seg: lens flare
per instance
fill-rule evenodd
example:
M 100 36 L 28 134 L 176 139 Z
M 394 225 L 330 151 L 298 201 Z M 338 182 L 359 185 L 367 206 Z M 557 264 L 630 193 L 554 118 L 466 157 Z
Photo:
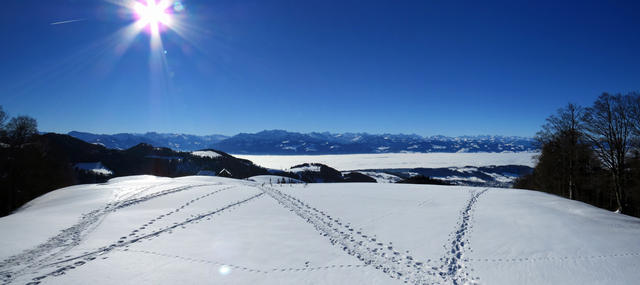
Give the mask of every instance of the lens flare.
M 174 11 L 179 12 L 183 11 L 184 9 L 184 7 L 180 1 L 176 1 L 175 3 L 174 1 L 173 7 Z
M 140 34 L 147 32 L 150 50 L 148 54 L 149 62 L 149 75 L 151 88 L 149 93 L 155 96 L 166 93 L 170 88 L 170 80 L 176 73 L 170 69 L 168 59 L 171 54 L 164 46 L 163 37 L 171 38 L 175 40 L 179 38 L 189 43 L 193 42 L 192 37 L 198 34 L 193 30 L 200 30 L 189 20 L 187 8 L 180 0 L 103 0 L 119 7 L 118 15 L 122 20 L 133 21 L 113 34 L 105 43 L 98 46 L 106 46 L 113 50 L 112 56 L 102 61 L 101 68 L 105 72 L 112 69 L 114 65 L 128 50 Z
M 170 7 L 172 7 L 172 1 L 166 0 L 159 1 L 153 0 L 147 0 L 145 4 L 141 2 L 135 2 L 133 9 L 138 20 L 137 25 L 141 27 L 148 27 L 149 32 L 154 35 L 156 35 L 161 31 L 168 27 L 172 24 L 172 16 Z

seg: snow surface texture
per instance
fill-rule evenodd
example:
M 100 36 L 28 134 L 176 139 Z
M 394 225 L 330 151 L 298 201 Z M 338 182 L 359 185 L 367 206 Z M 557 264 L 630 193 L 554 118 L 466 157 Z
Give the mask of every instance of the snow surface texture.
M 283 170 L 294 165 L 305 163 L 322 163 L 341 171 L 349 170 L 372 169 L 415 168 L 421 167 L 426 168 L 454 167 L 475 166 L 506 165 L 523 165 L 532 167 L 536 165 L 534 157 L 538 153 L 528 152 L 506 152 L 504 153 L 403 153 L 369 154 L 325 155 L 234 155 L 234 156 L 252 161 L 256 164 L 268 168 L 281 169 Z
M 640 276 L 640 219 L 612 213 L 581 203 L 538 192 L 522 190 L 450 186 L 353 183 L 263 185 L 259 182 L 215 177 L 156 178 L 150 175 L 111 179 L 108 183 L 63 188 L 35 199 L 10 216 L 0 218 L 0 283 L 17 284 L 248 284 L 609 284 L 635 284 Z
M 207 158 L 213 158 L 220 157 L 222 156 L 218 153 L 213 151 L 194 151 L 190 153 L 195 156 Z

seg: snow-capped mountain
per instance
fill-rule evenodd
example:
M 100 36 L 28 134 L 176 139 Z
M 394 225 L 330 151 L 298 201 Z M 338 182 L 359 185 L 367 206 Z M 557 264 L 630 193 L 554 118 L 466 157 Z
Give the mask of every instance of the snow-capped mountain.
M 241 133 L 231 137 L 220 135 L 201 136 L 151 133 L 137 134 L 97 135 L 88 133 L 72 132 L 68 134 L 91 143 L 101 144 L 109 148 L 116 148 L 125 149 L 142 142 L 158 146 L 187 151 L 208 148 L 218 149 L 229 153 L 242 154 L 341 154 L 374 153 L 423 152 L 506 152 L 534 151 L 533 139 L 524 137 L 508 136 L 467 136 L 455 137 L 437 136 L 425 137 L 413 134 L 409 135 L 402 134 L 334 133 L 323 132 L 301 133 L 280 130 L 268 130 L 256 133 Z
M 326 132 L 322 133 L 317 132 L 305 134 L 276 130 L 272 130 L 251 134 L 242 133 L 214 144 L 214 148 L 237 154 L 339 154 L 417 152 L 481 152 L 530 151 L 535 150 L 532 138 L 504 136 L 476 136 L 446 137 L 442 136 L 424 137 L 418 135 L 351 133 L 334 134 Z
M 214 135 L 201 136 L 184 134 L 166 134 L 153 132 L 149 132 L 142 134 L 126 133 L 122 133 L 110 135 L 106 134 L 95 134 L 83 132 L 72 131 L 67 134 L 93 144 L 99 144 L 112 149 L 127 149 L 141 143 L 146 143 L 158 147 L 166 147 L 175 150 L 187 151 L 198 150 L 208 148 L 213 144 L 229 137 L 227 136 L 214 134 Z

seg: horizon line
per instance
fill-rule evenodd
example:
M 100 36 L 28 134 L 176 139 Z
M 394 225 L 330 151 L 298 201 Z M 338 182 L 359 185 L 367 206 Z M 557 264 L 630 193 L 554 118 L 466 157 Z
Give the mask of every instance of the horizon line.
M 440 137 L 451 138 L 474 137 L 514 137 L 521 138 L 532 139 L 536 136 L 509 135 L 487 134 L 476 134 L 454 135 L 455 136 L 438 134 L 434 135 L 422 135 L 414 133 L 380 133 L 358 132 L 349 131 L 345 132 L 316 131 L 306 132 L 290 131 L 282 129 L 266 129 L 256 132 L 240 132 L 230 135 L 218 133 L 204 134 L 200 135 L 196 134 L 167 132 L 150 131 L 142 132 L 127 132 L 105 133 L 97 133 L 86 131 L 80 131 L 74 130 L 66 132 L 46 131 L 41 131 L 41 133 L 46 133 L 69 134 L 74 132 L 91 134 L 96 135 L 117 135 L 121 134 L 144 135 L 153 133 L 163 135 L 182 135 L 202 137 L 207 136 L 220 136 L 231 137 L 243 134 L 249 134 L 249 135 L 272 131 L 283 131 L 289 133 L 294 133 L 307 135 L 317 133 L 317 134 L 342 135 L 346 134 L 365 135 L 375 135 L 373 136 L 391 135 L 418 136 L 422 138 L 429 138 Z

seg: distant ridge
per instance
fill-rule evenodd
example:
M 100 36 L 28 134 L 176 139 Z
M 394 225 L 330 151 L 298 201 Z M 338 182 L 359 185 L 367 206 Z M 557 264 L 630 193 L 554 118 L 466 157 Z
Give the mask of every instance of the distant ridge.
M 142 134 L 130 133 L 108 134 L 96 134 L 85 132 L 72 131 L 67 134 L 90 143 L 102 145 L 108 148 L 115 149 L 127 149 L 141 143 L 146 143 L 154 146 L 170 148 L 174 150 L 185 151 L 198 150 L 208 148 L 214 143 L 222 140 L 228 138 L 228 136 L 214 134 L 214 135 L 201 136 L 184 134 L 163 133 L 149 132 Z
M 109 135 L 73 131 L 67 134 L 90 143 L 99 144 L 111 149 L 126 149 L 141 143 L 183 151 L 189 151 L 212 148 L 235 154 L 276 154 L 280 155 L 307 154 L 351 154 L 374 153 L 421 152 L 508 152 L 531 151 L 536 150 L 532 138 L 513 136 L 492 136 L 488 135 L 451 137 L 443 136 L 433 136 L 425 137 L 414 134 L 386 134 L 314 132 L 308 133 L 289 132 L 282 130 L 267 130 L 256 133 L 241 133 L 230 137 L 222 135 L 212 135 L 202 136 L 183 134 L 166 134 L 151 132 L 143 134 L 136 134 L 124 133 Z

